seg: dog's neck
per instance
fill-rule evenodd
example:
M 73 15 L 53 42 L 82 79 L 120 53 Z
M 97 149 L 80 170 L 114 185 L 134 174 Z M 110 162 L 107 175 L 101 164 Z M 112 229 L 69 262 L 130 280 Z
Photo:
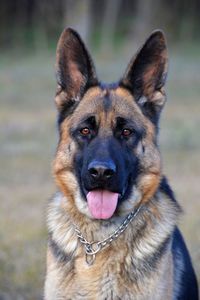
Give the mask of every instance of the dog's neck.
M 157 249 L 164 246 L 168 239 L 169 234 L 177 224 L 177 218 L 180 212 L 180 209 L 176 202 L 162 189 L 157 191 L 156 195 L 152 199 L 145 203 L 145 208 L 140 210 L 139 215 L 133 218 L 126 231 L 104 249 L 101 250 L 105 252 L 107 248 L 117 249 L 119 242 L 131 240 L 132 247 L 131 251 L 134 253 L 134 257 L 137 257 L 141 259 L 147 257 Z M 122 222 L 124 218 L 120 217 L 113 218 L 111 221 L 94 221 L 85 216 L 71 215 L 67 205 L 66 206 L 67 200 L 62 194 L 58 193 L 50 203 L 49 207 L 48 224 L 49 231 L 51 238 L 52 245 L 56 246 L 63 255 L 66 254 L 68 258 L 73 258 L 79 250 L 84 254 L 83 246 L 79 241 L 74 227 L 77 226 L 84 237 L 90 242 L 104 240 L 116 230 Z M 159 235 L 159 241 L 157 238 Z

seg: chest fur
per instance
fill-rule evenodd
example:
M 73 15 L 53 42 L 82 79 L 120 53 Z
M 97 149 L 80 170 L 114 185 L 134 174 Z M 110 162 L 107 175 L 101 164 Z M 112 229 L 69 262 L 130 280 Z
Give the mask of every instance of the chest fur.
M 115 251 L 111 248 L 106 249 L 97 255 L 96 259 L 93 265 L 89 266 L 86 262 L 85 255 L 80 248 L 75 259 L 62 266 L 52 258 L 50 263 L 52 272 L 48 272 L 49 277 L 54 284 L 54 291 L 52 291 L 52 297 L 47 299 L 59 299 L 64 300 L 69 299 L 92 300 L 96 299 L 101 300 L 123 299 L 127 300 L 132 299 L 138 300 L 143 299 L 154 300 L 163 298 L 163 292 L 166 300 L 166 290 L 170 294 L 171 287 L 168 281 L 166 281 L 166 274 L 171 274 L 171 262 L 168 255 L 161 259 L 156 269 L 152 270 L 147 268 L 145 272 L 143 273 L 145 266 L 141 266 L 142 262 L 135 263 L 132 252 L 128 249 L 129 245 L 124 245 L 123 249 L 119 249 Z M 165 281 L 162 280 L 165 275 Z M 58 283 L 55 285 L 55 280 Z M 155 290 L 157 291 L 155 296 Z

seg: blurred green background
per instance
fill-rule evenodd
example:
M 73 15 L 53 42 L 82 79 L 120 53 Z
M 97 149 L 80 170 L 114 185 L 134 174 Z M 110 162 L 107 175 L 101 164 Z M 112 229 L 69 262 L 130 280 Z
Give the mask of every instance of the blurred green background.
M 163 159 L 163 166 L 178 199 L 184 209 L 184 213 L 180 226 L 184 234 L 200 283 L 200 200 L 200 101 L 199 97 L 200 91 L 200 0 L 194 0 L 106 0 L 48 0 L 0 0 L 0 7 L 0 151 L 0 300 L 42 299 L 43 287 L 45 275 L 45 256 L 47 235 L 45 221 L 45 210 L 47 201 L 56 190 L 51 175 L 51 163 L 56 147 L 58 136 L 56 128 L 56 111 L 53 99 L 56 85 L 54 75 L 55 51 L 57 40 L 64 27 L 70 26 L 78 30 L 87 44 L 95 61 L 99 78 L 109 82 L 116 80 L 122 75 L 130 59 L 154 28 L 162 28 L 166 34 L 170 55 L 170 64 L 167 88 L 168 102 L 163 113 L 160 128 L 160 143 Z

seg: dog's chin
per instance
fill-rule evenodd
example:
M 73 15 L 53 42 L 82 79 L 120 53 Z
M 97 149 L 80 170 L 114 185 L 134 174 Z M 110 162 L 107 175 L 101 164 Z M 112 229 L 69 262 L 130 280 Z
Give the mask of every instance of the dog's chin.
M 131 212 L 135 210 L 135 209 L 142 199 L 142 194 L 140 190 L 141 189 L 138 189 L 136 185 L 134 185 L 131 190 L 128 197 L 127 197 L 122 201 L 119 204 L 117 212 L 119 216 L 125 216 Z
M 77 192 L 76 196 L 75 197 L 75 201 L 76 209 L 82 214 L 91 219 L 93 219 L 93 218 L 89 210 L 89 208 L 87 202 L 85 198 L 85 196 L 83 196 L 81 192 Z

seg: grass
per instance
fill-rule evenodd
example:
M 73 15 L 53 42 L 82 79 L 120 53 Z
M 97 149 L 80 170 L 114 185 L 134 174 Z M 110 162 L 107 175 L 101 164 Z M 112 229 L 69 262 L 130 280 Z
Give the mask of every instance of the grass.
M 1 198 L 0 207 L 1 216 L 0 221 L 0 300 L 25 300 L 42 299 L 43 287 L 45 275 L 45 255 L 47 235 L 45 223 L 45 209 L 47 200 L 54 192 L 55 188 L 51 175 L 51 161 L 54 154 L 57 139 L 56 126 L 56 113 L 53 101 L 55 87 L 54 72 L 54 56 L 46 53 L 41 53 L 34 56 L 28 56 L 24 58 L 11 58 L 7 55 L 2 56 L 0 60 L 0 87 L 1 99 L 0 122 L 0 194 Z M 161 137 L 160 141 L 163 158 L 163 166 L 177 197 L 185 212 L 180 225 L 191 253 L 195 268 L 200 282 L 200 236 L 197 231 L 200 226 L 200 220 L 199 216 L 200 206 L 199 198 L 200 194 L 199 182 L 200 166 L 200 145 L 199 132 L 200 120 L 199 116 L 200 108 L 199 95 L 200 91 L 199 78 L 200 59 L 187 56 L 174 54 L 172 58 L 167 90 L 169 100 L 163 113 L 160 133 Z M 124 57 L 109 61 L 104 57 L 97 56 L 96 59 L 100 77 L 108 81 L 114 80 L 123 73 L 126 61 Z M 132 56 L 131 49 L 127 49 L 128 56 Z

